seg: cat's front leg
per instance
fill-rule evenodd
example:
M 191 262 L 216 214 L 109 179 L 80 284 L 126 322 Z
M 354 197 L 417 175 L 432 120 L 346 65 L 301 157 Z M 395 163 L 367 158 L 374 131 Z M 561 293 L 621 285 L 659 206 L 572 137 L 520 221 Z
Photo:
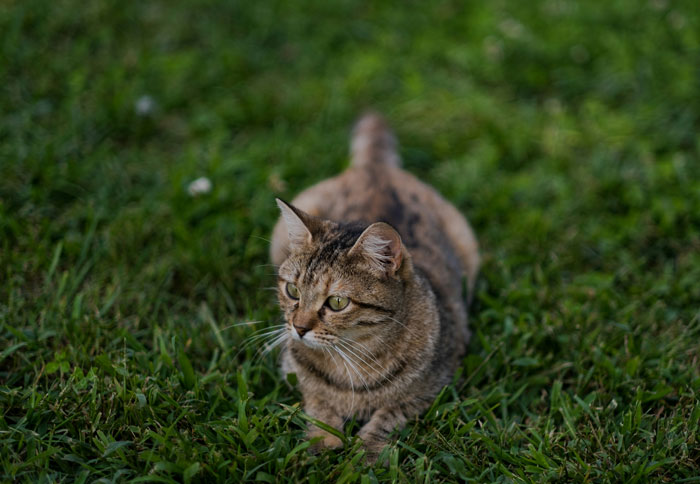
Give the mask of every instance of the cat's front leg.
M 306 399 L 304 408 L 306 413 L 313 418 L 322 422 L 342 432 L 344 422 L 342 416 L 334 410 L 328 402 L 319 398 L 311 397 L 313 398 Z M 311 452 L 316 453 L 325 448 L 333 449 L 342 447 L 343 443 L 341 439 L 315 425 L 310 425 L 307 432 L 307 438 L 310 439 L 317 437 L 322 437 L 322 439 L 310 447 Z
M 407 421 L 407 418 L 402 410 L 397 406 L 379 408 L 375 411 L 368 422 L 359 431 L 358 436 L 362 439 L 366 454 L 365 459 L 370 464 L 375 463 L 384 446 L 389 443 L 389 436 L 394 429 L 400 429 L 404 427 Z

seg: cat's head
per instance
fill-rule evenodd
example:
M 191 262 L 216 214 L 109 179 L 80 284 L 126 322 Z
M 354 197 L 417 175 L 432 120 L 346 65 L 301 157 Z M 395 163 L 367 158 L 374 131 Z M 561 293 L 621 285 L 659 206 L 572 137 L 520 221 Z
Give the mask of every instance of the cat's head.
M 280 306 L 284 313 L 290 335 L 293 340 L 314 348 L 342 344 L 343 339 L 356 340 L 384 332 L 395 324 L 401 324 L 396 318 L 404 306 L 405 281 L 411 270 L 410 256 L 405 248 L 397 231 L 387 224 L 380 222 L 367 226 L 359 224 L 340 224 L 312 216 L 278 199 L 278 203 L 288 232 L 288 256 L 278 269 L 278 294 Z

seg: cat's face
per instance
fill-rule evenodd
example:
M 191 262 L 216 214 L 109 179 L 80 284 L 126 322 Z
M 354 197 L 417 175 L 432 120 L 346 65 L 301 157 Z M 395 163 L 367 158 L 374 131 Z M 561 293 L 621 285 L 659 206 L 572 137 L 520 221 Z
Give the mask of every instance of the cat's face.
M 344 340 L 359 341 L 377 334 L 381 334 L 403 303 L 403 284 L 398 271 L 402 261 L 402 246 L 397 233 L 387 224 L 374 224 L 367 228 L 356 226 L 341 226 L 332 222 L 313 218 L 295 208 L 284 205 L 282 209 L 289 229 L 290 254 L 278 271 L 278 299 L 286 320 L 291 339 L 314 348 L 330 347 L 344 344 Z

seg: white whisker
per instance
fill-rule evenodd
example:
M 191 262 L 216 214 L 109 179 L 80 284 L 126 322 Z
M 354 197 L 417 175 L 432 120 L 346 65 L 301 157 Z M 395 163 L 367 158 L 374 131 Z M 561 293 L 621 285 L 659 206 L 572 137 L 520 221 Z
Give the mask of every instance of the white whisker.
M 272 334 L 280 332 L 286 330 L 285 325 L 282 325 L 273 329 L 268 327 L 269 328 L 264 328 L 255 332 L 245 339 L 246 342 L 254 341 L 262 337 Z
M 267 339 L 273 339 L 286 332 L 286 325 L 280 325 L 274 329 L 268 328 L 264 328 L 255 332 L 255 333 L 247 338 L 239 349 L 239 351 L 233 356 L 236 357 L 243 351 L 255 343 L 258 343 Z
M 395 322 L 400 325 L 406 329 L 410 332 L 411 332 L 411 329 L 402 322 L 390 316 L 386 315 L 385 314 L 385 318 L 389 319 Z
M 287 338 L 288 334 L 285 332 L 269 335 L 259 341 L 260 347 L 256 351 L 251 360 L 256 362 L 260 360 L 271 351 Z
M 332 347 L 323 346 L 324 351 L 326 351 L 333 361 L 336 368 L 337 369 L 339 368 L 338 364 L 333 354 L 332 353 Z
M 336 359 L 333 354 L 334 346 L 329 347 L 323 346 L 323 350 L 326 351 L 333 361 L 336 369 L 340 368 Z M 347 423 L 354 408 L 354 387 L 353 389 L 353 393 L 350 410 L 343 420 L 343 427 Z M 351 382 L 351 388 L 352 386 L 352 380 L 348 370 L 348 375 L 350 376 Z M 347 366 L 345 366 L 346 370 L 347 372 Z
M 253 326 L 259 324 L 267 322 L 262 320 L 261 320 L 259 321 L 246 321 L 238 323 L 235 323 L 224 327 L 219 331 L 223 331 L 234 327 L 247 326 Z
M 351 404 L 349 414 L 352 414 L 354 407 L 355 395 L 353 379 L 348 367 L 344 359 L 343 360 L 343 364 L 345 367 L 348 376 L 350 380 L 351 390 L 352 391 Z M 333 346 L 333 348 L 337 351 L 339 351 L 337 347 Z M 342 356 L 340 352 L 338 354 Z
M 335 347 L 339 354 L 350 366 L 350 367 L 356 374 L 360 379 L 368 393 L 370 391 L 366 381 L 362 374 L 360 372 L 356 364 L 352 360 L 342 349 L 337 346 Z
M 355 349 L 359 351 L 363 354 L 369 358 L 380 367 L 383 371 L 387 371 L 379 362 L 377 358 L 374 355 L 366 346 L 361 343 L 348 338 L 339 337 L 341 340 Z
M 339 340 L 339 342 L 343 347 L 345 349 L 359 360 L 359 361 L 367 366 L 377 373 L 379 374 L 380 379 L 383 379 L 390 383 L 392 381 L 384 374 L 388 372 L 375 358 L 375 362 L 379 369 L 373 364 L 364 359 L 361 355 L 357 354 L 353 349 L 358 350 L 359 352 L 359 348 L 354 348 L 349 344 L 350 340 Z M 366 375 L 369 377 L 369 374 Z
M 262 328 L 255 330 L 252 334 L 260 333 L 259 332 L 271 329 L 277 329 L 282 328 L 286 326 L 286 323 L 282 323 L 280 324 L 276 324 L 263 328 Z
M 264 356 L 270 352 L 288 338 L 288 334 L 286 332 L 276 337 L 274 341 L 267 343 L 266 346 L 263 351 L 262 356 Z

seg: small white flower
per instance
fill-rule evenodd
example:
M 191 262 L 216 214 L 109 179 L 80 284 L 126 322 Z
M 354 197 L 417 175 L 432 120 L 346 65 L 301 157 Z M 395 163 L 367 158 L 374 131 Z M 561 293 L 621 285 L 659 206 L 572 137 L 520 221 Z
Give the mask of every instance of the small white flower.
M 553 115 L 560 115 L 563 111 L 563 107 L 561 102 L 559 99 L 552 97 L 545 99 L 543 106 L 545 111 Z
M 686 24 L 686 18 L 676 10 L 672 10 L 668 15 L 668 20 L 671 25 L 675 30 L 679 30 L 684 28 Z
M 501 41 L 494 36 L 487 36 L 483 42 L 483 48 L 486 55 L 489 59 L 496 61 L 500 60 L 503 56 L 503 46 Z
M 200 195 L 209 193 L 212 189 L 212 182 L 206 177 L 200 177 L 191 182 L 188 186 L 187 191 L 191 197 L 195 197 Z
M 522 37 L 525 33 L 525 29 L 523 25 L 517 21 L 510 18 L 508 18 L 500 22 L 499 28 L 504 35 L 513 39 L 517 39 Z
M 146 116 L 152 113 L 155 107 L 155 101 L 150 95 L 144 95 L 139 97 L 135 103 L 134 108 L 137 114 L 141 116 Z

